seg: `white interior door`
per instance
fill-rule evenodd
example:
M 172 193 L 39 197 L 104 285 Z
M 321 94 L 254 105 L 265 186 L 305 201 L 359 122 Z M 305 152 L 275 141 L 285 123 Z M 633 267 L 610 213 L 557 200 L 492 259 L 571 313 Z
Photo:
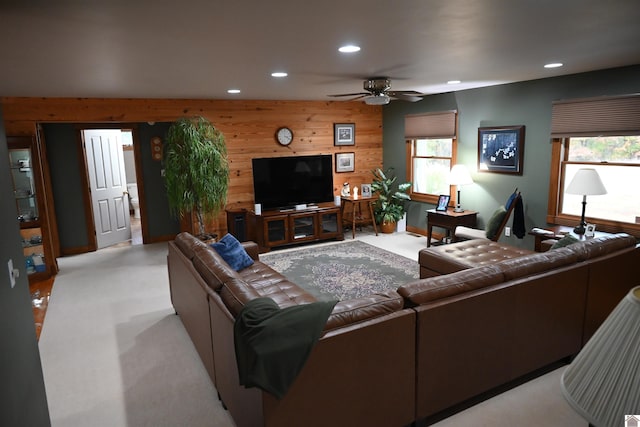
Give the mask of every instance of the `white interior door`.
M 129 203 L 126 184 L 126 180 L 121 131 L 112 129 L 103 129 L 101 130 L 83 130 L 83 139 L 85 146 L 96 235 L 98 249 L 113 245 L 130 239 L 131 235 L 129 211 Z

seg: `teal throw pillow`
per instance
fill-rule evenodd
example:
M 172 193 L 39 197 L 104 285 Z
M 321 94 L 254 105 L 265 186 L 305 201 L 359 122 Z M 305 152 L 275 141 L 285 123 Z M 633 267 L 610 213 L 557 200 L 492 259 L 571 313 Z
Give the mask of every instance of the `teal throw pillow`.
M 227 263 L 230 267 L 236 271 L 239 271 L 253 264 L 254 262 L 252 258 L 248 254 L 240 242 L 231 234 L 227 234 L 217 242 L 213 243 L 210 245 Z
M 555 249 L 567 246 L 571 244 L 575 243 L 579 241 L 577 238 L 570 234 L 567 234 L 559 240 L 554 243 L 551 247 L 550 249 Z
M 505 206 L 500 206 L 493 214 L 487 223 L 485 229 L 486 238 L 491 239 L 495 236 L 498 231 L 498 228 L 502 222 L 506 214 Z

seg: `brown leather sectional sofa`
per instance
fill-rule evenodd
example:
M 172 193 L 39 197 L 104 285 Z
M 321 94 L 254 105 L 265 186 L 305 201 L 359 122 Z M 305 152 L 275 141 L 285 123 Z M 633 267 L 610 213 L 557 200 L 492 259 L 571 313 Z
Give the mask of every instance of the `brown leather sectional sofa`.
M 469 260 L 451 273 L 418 280 L 384 294 L 338 303 L 328 321 L 323 335 L 287 394 L 280 400 L 258 389 L 239 386 L 233 339 L 234 318 L 247 301 L 260 296 L 270 296 L 281 308 L 315 301 L 314 297 L 259 261 L 257 247 L 252 242 L 243 244 L 256 263 L 236 273 L 212 250 L 189 234 L 182 233 L 169 243 L 168 263 L 172 303 L 180 316 L 221 398 L 238 426 L 402 426 L 421 423 L 454 406 L 551 364 L 574 356 L 599 325 L 630 288 L 640 284 L 640 278 L 634 271 L 640 260 L 640 248 L 633 237 L 623 234 L 596 239 L 543 253 L 524 253 L 490 262 L 479 261 L 477 267 Z

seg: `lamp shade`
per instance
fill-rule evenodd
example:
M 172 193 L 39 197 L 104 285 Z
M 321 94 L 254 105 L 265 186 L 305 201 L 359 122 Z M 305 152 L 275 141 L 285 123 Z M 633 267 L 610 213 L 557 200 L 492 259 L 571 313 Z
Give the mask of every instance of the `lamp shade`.
M 612 312 L 562 375 L 562 391 L 569 404 L 595 427 L 624 426 L 624 415 L 640 414 L 640 287 L 636 287 L 629 292 Z
M 452 167 L 448 179 L 448 185 L 466 185 L 473 184 L 473 180 L 466 166 L 462 164 L 457 164 Z
M 564 191 L 569 194 L 584 195 L 602 195 L 608 193 L 601 180 L 597 171 L 592 168 L 582 168 L 577 171 L 572 180 Z

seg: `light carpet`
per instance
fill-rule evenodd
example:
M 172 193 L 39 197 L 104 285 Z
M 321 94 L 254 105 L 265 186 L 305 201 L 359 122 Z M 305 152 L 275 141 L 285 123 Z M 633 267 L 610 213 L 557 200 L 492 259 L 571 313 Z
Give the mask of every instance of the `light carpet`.
M 234 423 L 218 401 L 216 392 L 179 318 L 171 306 L 166 265 L 166 244 L 160 244 L 104 249 L 96 252 L 59 259 L 60 271 L 56 279 L 39 344 L 51 418 L 53 427 L 86 426 L 154 426 L 233 427 Z M 438 427 L 457 427 L 476 426 L 507 427 L 517 423 L 519 427 L 557 426 L 568 427 L 586 427 L 587 423 L 574 413 L 561 396 L 559 380 L 563 367 L 546 375 L 493 398 L 438 423 Z M 408 233 L 376 236 L 367 230 L 358 233 L 357 239 L 417 259 L 417 249 L 426 246 L 426 238 Z
M 415 261 L 361 241 L 355 240 L 317 247 L 304 247 L 294 251 L 268 253 L 261 256 L 262 261 L 323 301 L 351 299 L 392 290 L 419 277 L 419 267 Z
M 39 345 L 51 418 L 53 426 L 106 426 L 201 426 L 232 427 L 233 422 L 218 400 L 216 392 L 179 318 L 174 312 L 170 300 L 166 262 L 167 246 L 162 244 L 103 249 L 97 252 L 59 259 L 60 271 L 55 281 Z

